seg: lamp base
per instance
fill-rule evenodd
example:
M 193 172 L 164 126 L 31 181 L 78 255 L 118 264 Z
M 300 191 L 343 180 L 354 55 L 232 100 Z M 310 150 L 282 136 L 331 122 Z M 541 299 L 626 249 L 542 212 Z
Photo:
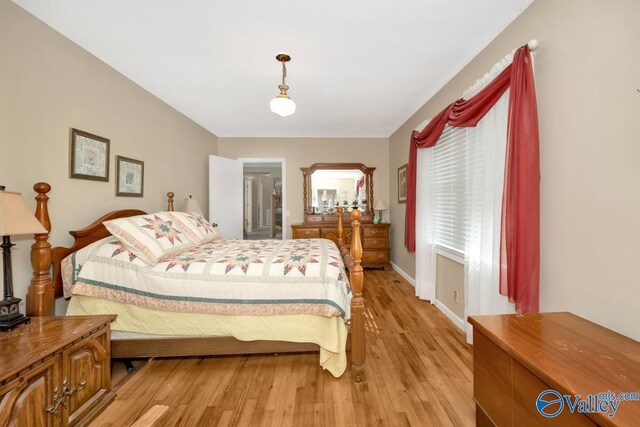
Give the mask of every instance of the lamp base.
M 21 299 L 13 297 L 6 297 L 0 301 L 0 331 L 9 331 L 24 323 L 29 323 L 31 319 L 25 316 L 19 312 L 19 304 Z

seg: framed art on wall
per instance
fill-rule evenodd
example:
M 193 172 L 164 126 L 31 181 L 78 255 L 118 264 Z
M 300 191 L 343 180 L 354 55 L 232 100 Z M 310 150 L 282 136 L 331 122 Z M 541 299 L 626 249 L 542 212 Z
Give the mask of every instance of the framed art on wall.
M 102 181 L 109 182 L 109 152 L 110 140 L 87 132 L 73 128 L 71 129 L 70 166 L 70 177 L 72 178 Z
M 397 175 L 398 187 L 398 203 L 406 203 L 407 199 L 407 163 L 399 168 L 397 172 L 398 176 Z
M 116 196 L 133 197 L 143 197 L 144 181 L 144 162 L 120 156 L 116 156 Z

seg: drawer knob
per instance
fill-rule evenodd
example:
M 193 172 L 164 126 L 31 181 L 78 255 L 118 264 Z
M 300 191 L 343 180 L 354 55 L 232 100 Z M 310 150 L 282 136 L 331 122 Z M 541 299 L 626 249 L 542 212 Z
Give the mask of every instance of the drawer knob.
M 379 259 L 383 259 L 384 258 L 384 254 L 380 253 L 379 252 L 378 257 Z
M 305 230 L 304 234 L 307 236 L 311 235 L 311 231 L 309 230 Z
M 377 231 L 379 230 L 373 229 L 371 231 L 372 236 L 373 235 L 377 234 Z

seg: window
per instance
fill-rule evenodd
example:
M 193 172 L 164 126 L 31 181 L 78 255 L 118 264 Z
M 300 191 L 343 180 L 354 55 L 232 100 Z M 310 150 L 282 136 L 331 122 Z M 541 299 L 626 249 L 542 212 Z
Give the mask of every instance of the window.
M 434 243 L 464 255 L 465 247 L 465 237 L 468 230 L 466 218 L 467 214 L 468 202 L 466 195 L 467 179 L 467 148 L 466 128 L 446 126 L 438 142 L 433 149 L 433 153 L 429 175 L 431 194 L 429 198 L 430 220 L 430 228 L 434 231 L 433 235 Z

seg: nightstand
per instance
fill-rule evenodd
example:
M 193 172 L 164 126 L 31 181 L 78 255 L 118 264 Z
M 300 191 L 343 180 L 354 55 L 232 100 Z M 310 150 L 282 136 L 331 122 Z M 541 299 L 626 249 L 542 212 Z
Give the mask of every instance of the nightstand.
M 111 391 L 110 340 L 110 325 L 116 315 L 95 316 L 33 317 L 30 324 L 20 326 L 9 332 L 0 333 L 0 420 L 2 425 L 44 425 L 49 426 L 86 425 L 114 400 L 116 394 Z

